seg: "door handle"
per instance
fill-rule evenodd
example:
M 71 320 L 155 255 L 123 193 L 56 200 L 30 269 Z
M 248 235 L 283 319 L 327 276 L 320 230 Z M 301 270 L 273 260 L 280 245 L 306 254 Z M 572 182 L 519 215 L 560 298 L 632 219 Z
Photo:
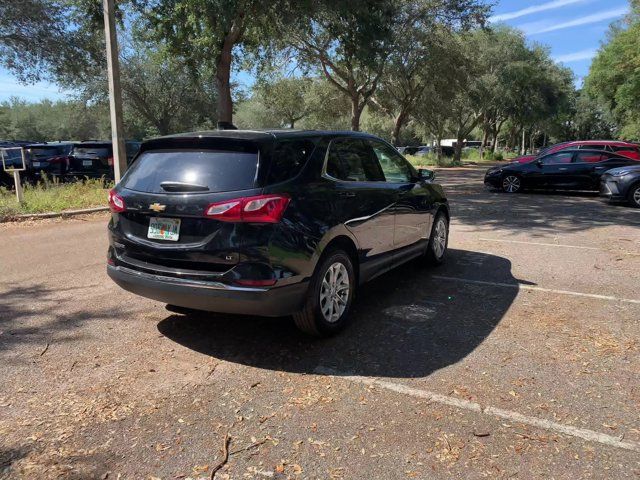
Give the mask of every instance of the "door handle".
M 353 192 L 340 192 L 337 194 L 341 197 L 348 198 L 352 198 L 356 196 L 357 195 Z
M 568 169 L 567 167 L 563 167 L 559 168 L 559 171 L 564 171 Z

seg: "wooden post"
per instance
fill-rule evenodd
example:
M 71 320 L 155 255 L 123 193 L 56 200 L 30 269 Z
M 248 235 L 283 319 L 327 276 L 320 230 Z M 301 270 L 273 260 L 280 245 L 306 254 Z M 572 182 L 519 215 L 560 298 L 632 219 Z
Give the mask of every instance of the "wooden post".
M 122 102 L 120 79 L 120 74 L 114 5 L 114 0 L 103 0 L 103 6 L 108 74 L 110 109 L 110 114 L 114 159 L 114 174 L 115 182 L 118 183 L 125 172 L 127 168 L 127 161 L 123 125 Z
M 23 200 L 23 193 L 20 176 L 20 172 L 17 170 L 13 170 L 13 174 L 16 194 L 16 197 L 19 204 L 22 204 Z

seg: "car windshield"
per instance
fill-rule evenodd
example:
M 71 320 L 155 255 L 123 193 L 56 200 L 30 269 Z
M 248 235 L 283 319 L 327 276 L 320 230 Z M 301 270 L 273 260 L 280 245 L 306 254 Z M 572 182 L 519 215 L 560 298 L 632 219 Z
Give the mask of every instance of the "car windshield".
M 123 186 L 131 190 L 152 193 L 165 193 L 169 191 L 179 191 L 179 185 L 197 187 L 198 191 L 215 192 L 242 190 L 253 188 L 255 181 L 258 164 L 258 152 L 252 153 L 233 151 L 207 150 L 159 150 L 143 152 L 134 163 L 122 181 Z M 173 189 L 168 189 L 166 185 L 173 185 Z

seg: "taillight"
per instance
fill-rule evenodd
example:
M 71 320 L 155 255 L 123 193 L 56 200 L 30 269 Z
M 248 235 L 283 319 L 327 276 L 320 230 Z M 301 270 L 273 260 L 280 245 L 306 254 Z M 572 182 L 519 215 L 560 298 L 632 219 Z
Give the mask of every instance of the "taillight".
M 109 166 L 113 166 L 114 162 L 114 161 L 113 157 L 108 157 L 107 160 L 107 162 Z
M 238 198 L 210 204 L 205 211 L 205 217 L 213 218 L 221 221 L 232 222 L 267 223 L 278 223 L 281 219 L 287 207 L 290 200 L 288 196 L 277 194 Z
M 116 190 L 110 190 L 108 198 L 110 210 L 117 213 L 124 212 L 126 209 L 125 203 L 123 198 L 114 191 Z

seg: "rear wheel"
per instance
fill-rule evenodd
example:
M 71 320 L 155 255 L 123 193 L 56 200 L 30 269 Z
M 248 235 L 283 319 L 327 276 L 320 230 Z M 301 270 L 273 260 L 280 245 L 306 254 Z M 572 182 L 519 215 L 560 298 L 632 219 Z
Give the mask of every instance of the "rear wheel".
M 427 262 L 432 265 L 439 265 L 443 263 L 446 257 L 448 245 L 448 240 L 449 226 L 447 218 L 444 213 L 440 212 L 436 216 L 433 224 L 426 255 Z
M 521 179 L 516 175 L 512 175 L 510 174 L 503 177 L 502 184 L 502 188 L 504 192 L 511 193 L 516 193 L 520 191 L 522 187 Z
M 631 187 L 629 194 L 629 203 L 633 206 L 637 208 L 640 208 L 640 184 Z
M 296 326 L 305 333 L 318 336 L 326 336 L 334 334 L 343 329 L 348 321 L 348 315 L 355 289 L 355 277 L 353 265 L 350 257 L 343 250 L 335 250 L 326 256 L 312 278 L 305 306 L 303 310 L 293 315 Z

